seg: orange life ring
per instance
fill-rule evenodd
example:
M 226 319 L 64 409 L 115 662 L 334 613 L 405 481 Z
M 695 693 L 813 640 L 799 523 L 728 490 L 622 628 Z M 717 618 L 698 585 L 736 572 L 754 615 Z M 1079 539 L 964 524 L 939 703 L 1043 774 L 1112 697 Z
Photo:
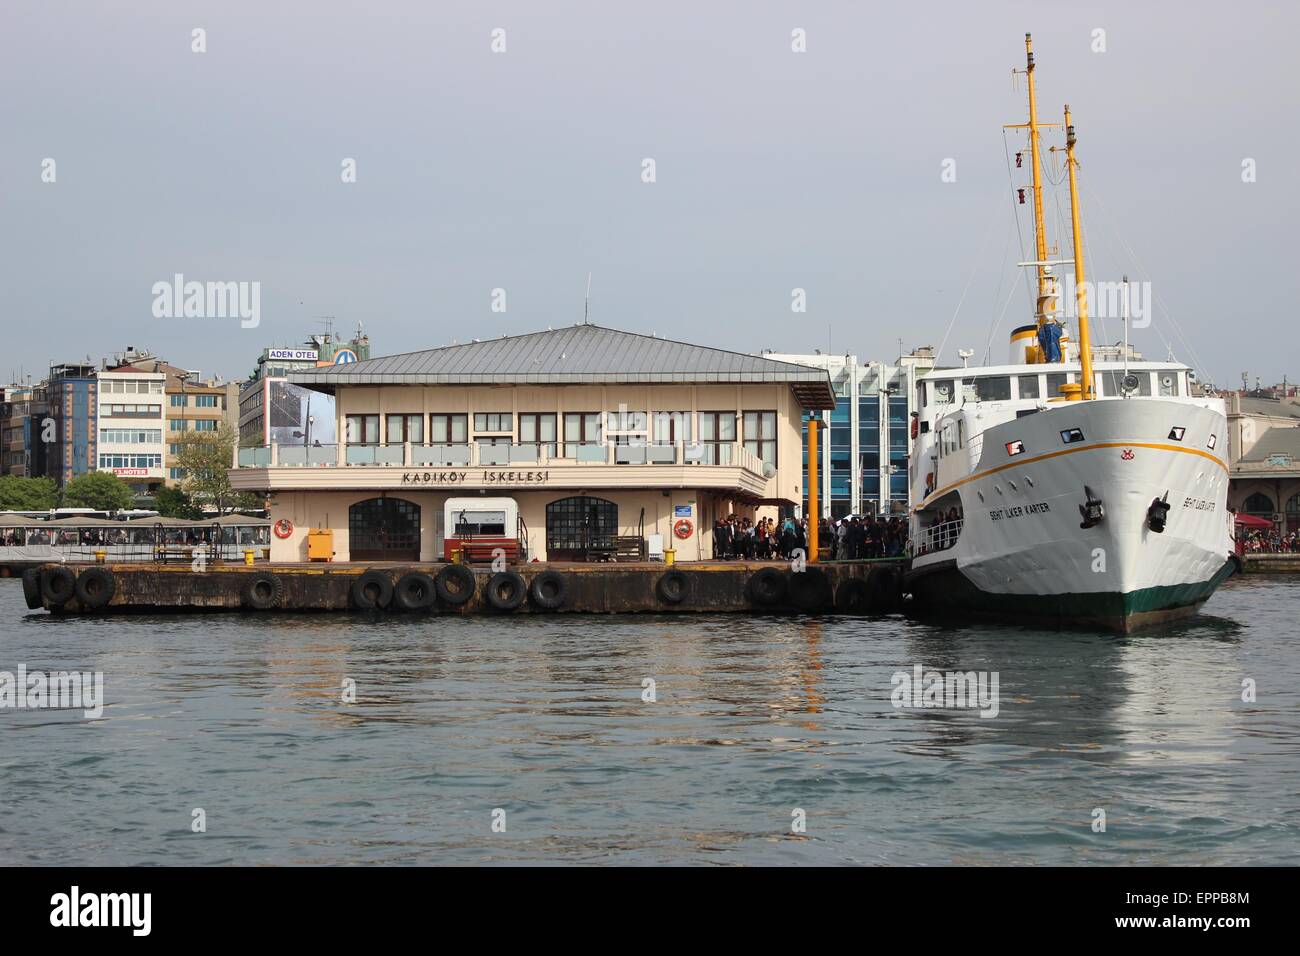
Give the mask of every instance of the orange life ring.
M 290 537 L 293 531 L 293 524 L 287 519 L 279 519 L 274 523 L 273 528 L 275 535 L 281 539 L 286 539 Z
M 673 532 L 676 537 L 680 539 L 687 539 L 693 534 L 693 523 L 688 519 L 682 518 L 674 523 Z

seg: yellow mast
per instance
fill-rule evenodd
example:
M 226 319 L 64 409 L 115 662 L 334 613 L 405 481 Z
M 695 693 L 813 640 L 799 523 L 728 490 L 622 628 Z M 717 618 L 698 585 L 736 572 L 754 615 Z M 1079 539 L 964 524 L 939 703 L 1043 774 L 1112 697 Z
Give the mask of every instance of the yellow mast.
M 1049 321 L 1049 316 L 1055 312 L 1054 302 L 1058 297 L 1055 277 L 1051 274 L 1048 259 L 1048 249 L 1043 209 L 1042 171 L 1040 129 L 1057 124 L 1042 124 L 1038 123 L 1035 82 L 1035 64 L 1031 34 L 1026 33 L 1025 37 L 1029 116 L 1027 124 L 1008 124 L 1006 128 L 1027 129 L 1030 143 L 1036 258 L 1035 264 L 1038 281 L 1038 291 L 1035 310 L 1035 322 L 1040 328 Z M 1031 351 L 1031 361 L 1043 361 L 1041 349 L 1036 345 Z M 1066 358 L 1062 350 L 1062 361 Z
M 1066 104 L 1064 112 L 1066 131 L 1066 153 L 1070 198 L 1073 252 L 1077 293 L 1077 307 L 1082 387 L 1081 398 L 1085 400 L 1096 398 L 1091 355 L 1085 277 L 1084 255 L 1082 246 L 1076 174 L 1077 162 L 1074 155 L 1076 138 L 1069 108 Z
M 1045 323 L 1045 303 L 1049 293 L 1049 280 L 1043 263 L 1047 260 L 1047 249 L 1042 200 L 1040 144 L 1034 75 L 1035 67 L 1031 34 L 1025 33 L 1029 114 L 1028 126 L 1031 155 L 1033 200 L 1036 238 L 1037 270 L 1039 293 L 1036 319 L 1039 326 Z

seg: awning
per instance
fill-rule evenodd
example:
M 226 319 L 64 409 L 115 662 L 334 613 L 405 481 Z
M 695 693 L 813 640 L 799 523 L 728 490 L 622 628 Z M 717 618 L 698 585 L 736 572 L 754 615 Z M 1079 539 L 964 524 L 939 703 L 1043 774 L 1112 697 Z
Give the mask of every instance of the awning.
M 1235 516 L 1235 523 L 1246 528 L 1269 529 L 1273 528 L 1273 521 L 1252 515 L 1238 512 Z

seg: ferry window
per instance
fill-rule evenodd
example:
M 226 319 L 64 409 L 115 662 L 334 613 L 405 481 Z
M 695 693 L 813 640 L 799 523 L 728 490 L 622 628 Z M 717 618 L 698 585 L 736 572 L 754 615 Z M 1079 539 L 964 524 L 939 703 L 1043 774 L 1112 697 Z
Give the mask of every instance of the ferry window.
M 1072 429 L 1061 430 L 1060 435 L 1063 443 L 1067 444 L 1076 443 L 1084 441 L 1084 435 L 1080 428 L 1070 428 Z
M 1019 398 L 1024 399 L 1037 399 L 1041 397 L 1039 387 L 1039 379 L 1037 375 L 1023 375 L 1018 377 Z
M 423 416 L 419 414 L 389 414 L 386 419 L 387 431 L 387 443 L 392 444 L 400 444 L 404 442 L 410 442 L 418 444 L 423 443 Z
M 506 433 L 513 432 L 513 413 L 475 413 L 475 434 L 484 432 L 491 433 Z
M 1163 397 L 1174 397 L 1179 394 L 1178 379 L 1180 377 L 1179 373 L 1172 371 L 1162 371 L 1157 373 L 1159 385 L 1159 395 Z
M 374 414 L 346 415 L 346 441 L 350 444 L 378 444 L 380 439 L 379 432 L 379 414 Z
M 745 449 L 756 455 L 766 464 L 776 465 L 776 411 L 744 411 L 743 416 L 743 436 Z
M 1116 371 L 1101 372 L 1102 396 L 1112 397 L 1124 394 L 1122 387 L 1125 375 L 1121 369 Z M 1138 386 L 1131 394 L 1141 396 L 1148 396 L 1152 395 L 1150 375 L 1144 372 L 1131 373 Z
M 1052 398 L 1059 397 L 1061 386 L 1073 380 L 1073 373 L 1049 373 L 1046 377 L 1046 398 Z
M 540 455 L 554 458 L 557 454 L 557 418 L 555 413 L 522 413 L 519 418 L 519 441 L 524 444 L 536 444 Z
M 590 413 L 565 413 L 564 424 L 565 457 L 576 458 L 578 446 L 598 444 L 601 440 L 601 414 L 597 412 Z
M 982 377 L 964 379 L 962 383 L 964 392 L 968 394 L 973 387 L 975 401 L 1004 401 L 1010 399 L 1010 376 L 986 376 Z
M 736 437 L 736 417 L 734 412 L 721 411 L 700 412 L 700 437 L 703 455 L 701 461 L 705 464 L 731 464 L 731 446 Z
M 451 414 L 435 413 L 430 415 L 430 440 L 432 444 L 464 444 L 468 441 L 467 428 L 467 414 Z
M 947 404 L 952 402 L 953 398 L 953 380 L 943 380 L 934 383 L 935 396 L 936 404 Z

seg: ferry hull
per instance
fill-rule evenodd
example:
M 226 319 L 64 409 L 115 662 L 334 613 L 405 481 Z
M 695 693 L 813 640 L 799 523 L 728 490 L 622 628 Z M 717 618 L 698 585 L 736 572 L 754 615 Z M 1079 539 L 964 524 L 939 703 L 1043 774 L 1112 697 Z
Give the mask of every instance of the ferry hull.
M 1087 629 L 1125 633 L 1182 620 L 1194 616 L 1222 582 L 1238 570 L 1237 560 L 1226 557 L 1218 573 L 1205 582 L 1155 586 L 1128 592 L 1113 591 L 1058 593 L 1041 595 L 997 593 L 982 590 L 951 562 L 912 571 L 905 577 L 905 589 L 913 595 L 912 609 L 921 614 L 942 617 L 972 617 L 984 620 L 1038 625 L 1055 629 Z
M 980 460 L 968 476 L 935 494 L 937 510 L 960 497 L 964 526 L 952 547 L 915 557 L 905 583 L 917 611 L 943 611 L 1060 626 L 1082 626 L 1124 632 L 1193 615 L 1236 568 L 1226 514 L 1227 470 L 1219 454 L 1226 437 L 1226 419 L 1220 407 L 1185 400 L 1136 399 L 1064 403 L 984 430 Z M 1085 529 L 1079 507 L 1087 500 L 1085 486 L 1102 501 L 1103 518 Z M 1148 511 L 1158 498 L 1169 504 L 1164 530 L 1154 530 Z M 1079 430 L 1085 439 L 1066 444 L 1063 433 Z

